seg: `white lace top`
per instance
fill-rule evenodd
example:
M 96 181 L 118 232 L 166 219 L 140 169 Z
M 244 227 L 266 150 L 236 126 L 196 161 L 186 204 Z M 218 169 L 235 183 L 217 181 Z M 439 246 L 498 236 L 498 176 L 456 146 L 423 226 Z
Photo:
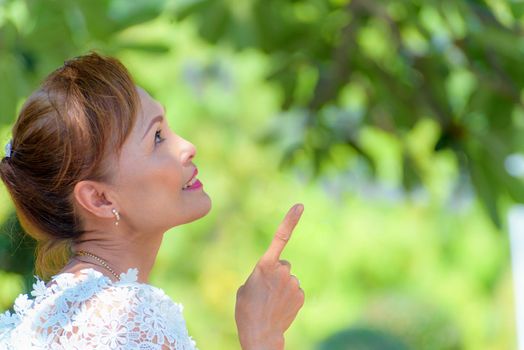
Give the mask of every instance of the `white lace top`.
M 195 343 L 188 334 L 182 313 L 183 305 L 175 303 L 160 289 L 147 284 L 137 282 L 137 269 L 129 269 L 127 273 L 121 273 L 119 282 L 113 282 L 101 273 L 90 268 L 81 270 L 79 275 L 64 273 L 54 276 L 48 286 L 38 278 L 33 285 L 31 295 L 35 298 L 29 298 L 27 294 L 22 294 L 15 300 L 14 313 L 7 311 L 0 315 L 0 349 L 14 349 L 18 350 L 39 349 L 141 349 L 145 350 L 156 349 L 196 350 Z

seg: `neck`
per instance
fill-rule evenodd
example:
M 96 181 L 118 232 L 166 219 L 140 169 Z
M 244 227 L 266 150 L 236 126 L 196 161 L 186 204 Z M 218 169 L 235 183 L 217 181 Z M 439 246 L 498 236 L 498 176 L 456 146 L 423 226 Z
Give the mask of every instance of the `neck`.
M 138 268 L 138 282 L 144 283 L 148 283 L 150 272 L 153 266 L 163 237 L 163 233 L 155 233 L 128 235 L 104 232 L 90 232 L 85 234 L 81 241 L 73 245 L 73 251 L 85 251 L 95 255 L 102 259 L 119 275 L 131 268 Z M 104 269 L 96 260 L 84 257 L 80 257 L 83 262 L 100 266 L 102 270 Z M 105 271 L 106 275 L 109 272 Z

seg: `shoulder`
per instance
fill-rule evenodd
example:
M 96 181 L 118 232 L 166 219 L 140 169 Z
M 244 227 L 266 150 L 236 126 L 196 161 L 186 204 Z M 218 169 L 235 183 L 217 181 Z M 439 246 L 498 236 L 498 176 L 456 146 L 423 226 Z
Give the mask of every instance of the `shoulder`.
M 32 299 L 25 294 L 18 297 L 14 307 L 15 313 L 6 313 L 0 316 L 0 345 L 20 343 L 18 349 L 23 349 L 28 344 L 34 345 L 36 341 L 42 341 L 46 344 L 58 340 L 63 345 L 70 345 L 70 348 L 84 348 L 78 344 L 90 345 L 99 344 L 112 348 L 127 344 L 124 348 L 139 346 L 148 349 L 164 348 L 175 349 L 194 349 L 196 344 L 188 334 L 182 313 L 183 309 L 182 305 L 174 302 L 162 289 L 136 281 L 137 269 L 130 269 L 127 273 L 122 274 L 119 282 L 113 282 L 95 270 L 86 270 L 79 276 L 64 274 L 53 277 L 52 283 L 47 286 L 39 279 L 33 286 Z
M 71 307 L 81 307 L 85 309 L 91 309 L 95 313 L 104 317 L 106 321 L 116 318 L 121 319 L 130 318 L 142 315 L 151 311 L 167 317 L 181 315 L 183 308 L 181 304 L 176 303 L 161 289 L 148 284 L 137 282 L 138 269 L 130 269 L 125 273 L 121 273 L 119 282 L 113 282 L 98 272 L 90 269 L 84 272 L 84 276 L 77 278 L 74 283 L 69 283 L 67 278 L 63 280 L 58 279 L 58 285 L 56 289 L 62 292 L 60 296 Z M 57 305 L 56 300 L 52 303 Z
M 44 318 L 47 326 L 54 324 L 61 325 L 65 319 L 71 319 L 77 323 L 81 320 L 86 320 L 83 316 L 107 318 L 112 317 L 129 318 L 150 312 L 154 312 L 170 318 L 174 316 L 182 318 L 183 306 L 173 301 L 162 289 L 143 283 L 138 283 L 136 279 L 137 273 L 136 269 L 129 269 L 127 273 L 122 273 L 120 281 L 114 282 L 99 272 L 91 269 L 86 269 L 78 275 L 62 274 L 53 277 L 48 285 L 38 279 L 33 285 L 33 290 L 28 294 L 22 294 L 18 296 L 14 304 L 14 313 L 7 311 L 0 315 L 0 333 L 25 322 L 34 323 L 35 320 Z
M 159 346 L 171 349 L 195 349 L 196 344 L 188 333 L 185 320 L 183 316 L 183 304 L 176 303 L 161 289 L 150 285 L 123 278 L 120 282 L 115 283 L 101 290 L 94 299 L 93 311 L 89 312 L 88 322 L 93 325 L 91 329 L 96 328 L 100 330 L 93 333 L 102 334 L 108 333 L 115 334 L 121 332 L 126 335 L 121 338 L 127 343 L 149 349 L 155 349 Z M 79 328 L 84 325 L 77 324 Z
M 151 312 L 155 312 L 166 317 L 173 315 L 181 315 L 183 308 L 182 304 L 174 302 L 162 289 L 148 284 L 140 283 L 133 281 L 121 281 L 109 285 L 99 291 L 95 296 L 97 302 L 97 306 L 103 313 L 105 305 L 110 312 L 114 307 L 119 307 L 128 312 L 132 315 Z

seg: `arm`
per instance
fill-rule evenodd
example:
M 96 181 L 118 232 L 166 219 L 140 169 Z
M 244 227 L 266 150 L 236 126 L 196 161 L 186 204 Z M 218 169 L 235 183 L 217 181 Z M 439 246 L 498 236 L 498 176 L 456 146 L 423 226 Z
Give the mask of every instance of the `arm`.
M 287 214 L 277 231 L 271 245 L 259 261 L 244 285 L 240 287 L 237 293 L 237 300 L 235 314 L 240 343 L 243 350 L 283 350 L 285 344 L 284 333 L 290 326 L 304 302 L 304 293 L 299 284 L 298 279 L 290 274 L 291 265 L 286 260 L 280 260 L 280 256 L 303 212 L 303 206 L 297 204 Z

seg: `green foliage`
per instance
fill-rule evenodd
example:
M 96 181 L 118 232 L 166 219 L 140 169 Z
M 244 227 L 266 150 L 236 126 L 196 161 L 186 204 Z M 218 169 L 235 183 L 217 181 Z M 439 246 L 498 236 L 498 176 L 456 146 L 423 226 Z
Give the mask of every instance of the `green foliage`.
M 282 151 L 282 166 L 296 165 L 301 154 L 308 158 L 315 177 L 322 173 L 323 164 L 334 162 L 330 155 L 333 149 L 342 146 L 352 150 L 348 155 L 362 159 L 353 166 L 365 166 L 373 172 L 375 161 L 362 146 L 361 132 L 367 125 L 385 130 L 403 142 L 403 135 L 422 119 L 431 118 L 438 123 L 439 136 L 434 145 L 435 152 L 450 149 L 455 153 L 460 169 L 471 181 L 494 223 L 500 227 L 501 200 L 524 201 L 521 179 L 511 177 L 504 168 L 504 160 L 511 154 L 524 150 L 520 135 L 524 126 L 515 116 L 523 109 L 520 84 L 524 77 L 520 57 L 524 49 L 524 42 L 520 37 L 522 4 L 496 1 L 363 1 L 298 1 L 252 0 L 238 4 L 234 2 L 201 0 L 173 2 L 166 5 L 164 0 L 127 2 L 122 0 L 80 1 L 33 1 L 5 0 L 0 13 L 0 35 L 3 40 L 0 71 L 3 87 L 0 91 L 0 122 L 7 124 L 13 119 L 17 105 L 41 77 L 57 66 L 62 60 L 84 52 L 86 48 L 94 48 L 113 54 L 129 49 L 159 54 L 168 52 L 169 46 L 159 40 L 143 42 L 118 37 L 125 29 L 152 20 L 164 12 L 179 21 L 190 19 L 197 26 L 199 35 L 211 43 L 227 43 L 239 50 L 254 48 L 266 53 L 272 68 L 265 76 L 280 87 L 283 94 L 281 104 L 284 109 L 293 109 L 303 129 L 296 142 Z M 421 184 L 420 170 L 407 148 L 401 160 L 405 187 L 410 191 Z M 347 103 L 354 93 L 361 98 L 357 105 Z M 263 138 L 267 143 L 275 139 L 272 131 Z
M 311 169 L 306 155 L 290 172 L 283 172 L 279 165 L 280 143 L 260 147 L 259 138 L 266 130 L 281 131 L 282 144 L 293 145 L 302 130 L 296 118 L 297 111 L 280 112 L 281 91 L 263 79 L 273 67 L 263 54 L 252 52 L 236 53 L 203 44 L 192 35 L 193 26 L 173 28 L 164 23 L 165 36 L 178 35 L 177 50 L 152 62 L 143 55 L 127 54 L 122 57 L 143 85 L 150 86 L 154 96 L 166 104 L 171 127 L 198 147 L 195 161 L 200 171 L 200 178 L 214 203 L 208 218 L 167 232 L 151 282 L 160 286 L 184 305 L 190 331 L 202 348 L 238 349 L 233 316 L 236 289 L 243 283 L 268 243 L 287 206 L 298 200 L 305 204 L 305 213 L 283 257 L 291 262 L 293 273 L 300 277 L 306 296 L 306 304 L 287 334 L 287 348 L 313 349 L 339 330 L 356 328 L 377 330 L 414 349 L 505 349 L 514 347 L 514 320 L 507 240 L 485 218 L 466 185 L 454 185 L 460 171 L 452 151 L 433 152 L 433 146 L 439 137 L 439 124 L 430 118 L 420 120 L 413 129 L 405 132 L 402 142 L 388 132 L 368 126 L 361 131 L 362 146 L 374 161 L 377 182 L 369 182 L 370 169 L 360 173 L 344 168 L 351 148 L 332 149 L 333 166 L 325 166 L 317 182 L 310 182 Z M 419 175 L 427 190 L 406 194 L 398 189 L 402 179 L 401 159 L 407 148 L 420 171 Z M 344 103 L 357 106 L 365 99 L 355 94 Z M 337 113 L 326 116 L 326 122 L 337 124 Z M 160 30 L 158 23 L 145 28 Z M 151 64 L 162 74 L 151 73 Z
M 454 321 L 452 317 L 432 305 L 430 299 L 422 302 L 416 298 L 405 293 L 404 295 L 391 295 L 372 301 L 367 305 L 362 317 L 363 317 L 362 323 L 385 330 L 400 339 L 412 349 L 439 350 L 457 350 L 463 348 L 461 332 Z
M 305 204 L 305 213 L 283 258 L 290 260 L 306 294 L 306 304 L 285 337 L 289 349 L 313 349 L 334 342 L 388 343 L 391 349 L 401 346 L 417 349 L 515 349 L 514 312 L 507 239 L 485 219 L 471 190 L 472 186 L 495 222 L 500 224 L 500 199 L 523 200 L 521 179 L 509 176 L 502 165 L 506 156 L 524 148 L 519 132 L 524 129 L 524 106 L 520 106 L 522 69 L 518 63 L 522 42 L 518 33 L 524 9 L 519 3 L 464 1 L 281 0 L 217 1 L 40 1 L 0 0 L 0 119 L 5 142 L 17 108 L 38 81 L 66 59 L 94 48 L 121 58 L 140 84 L 167 107 L 170 128 L 196 145 L 199 176 L 213 201 L 213 209 L 205 219 L 168 231 L 150 280 L 184 305 L 188 327 L 201 349 L 237 349 L 238 343 L 233 314 L 236 289 L 244 282 L 289 206 L 298 201 Z M 12 207 L 4 190 L 1 194 L 0 270 L 0 308 L 7 309 L 18 292 L 29 287 L 32 278 L 31 241 L 21 241 L 12 221 Z M 347 329 L 340 338 L 330 336 Z
M 11 123 L 15 118 L 16 109 L 21 100 L 29 94 L 43 77 L 62 64 L 64 60 L 81 54 L 90 49 L 95 49 L 110 54 L 116 54 L 125 49 L 158 53 L 168 51 L 167 46 L 161 42 L 152 42 L 142 43 L 135 40 L 127 41 L 118 40 L 117 35 L 127 28 L 156 18 L 163 10 L 164 0 L 145 1 L 101 0 L 93 1 L 85 0 L 73 1 L 63 0 L 53 1 L 49 0 L 37 1 L 5 0 L 0 3 L 0 36 L 2 44 L 0 48 L 0 122 L 4 125 Z
M 0 229 L 1 234 L 0 237 L 0 269 L 18 274 L 24 277 L 25 289 L 29 289 L 33 281 L 34 259 L 34 253 L 36 245 L 33 239 L 25 235 L 18 221 L 14 212 L 10 212 L 8 217 L 3 220 Z
M 388 334 L 377 330 L 369 329 L 350 329 L 337 333 L 321 343 L 318 347 L 318 350 L 407 350 L 408 348 L 395 338 Z
M 524 47 L 522 36 L 523 5 L 517 2 L 495 1 L 428 1 L 398 0 L 306 1 L 254 0 L 245 2 L 240 7 L 236 2 L 196 0 L 176 3 L 174 14 L 178 20 L 193 19 L 202 37 L 211 43 L 227 42 L 237 49 L 255 48 L 267 54 L 273 68 L 266 76 L 283 90 L 282 108 L 297 110 L 305 129 L 298 142 L 284 151 L 283 165 L 295 165 L 300 154 L 305 153 L 317 177 L 321 172 L 322 164 L 332 162 L 330 151 L 342 144 L 354 150 L 354 154 L 369 163 L 374 161 L 362 147 L 360 135 L 362 128 L 372 126 L 387 131 L 403 142 L 403 135 L 422 119 L 431 118 L 438 123 L 439 136 L 434 145 L 435 151 L 449 149 L 454 152 L 461 170 L 471 181 L 494 223 L 500 227 L 501 201 L 510 197 L 512 201 L 523 202 L 521 180 L 510 177 L 504 169 L 504 161 L 509 154 L 524 151 L 521 135 L 524 129 L 511 115 L 522 108 L 521 83 L 524 79 L 524 70 L 520 63 Z M 402 157 L 404 184 L 409 190 L 421 185 L 420 170 L 407 149 Z M 357 89 L 363 97 L 357 109 L 344 103 L 342 98 L 348 88 Z M 325 122 L 326 114 L 337 114 L 338 120 L 334 126 Z M 266 141 L 273 140 L 270 132 Z

